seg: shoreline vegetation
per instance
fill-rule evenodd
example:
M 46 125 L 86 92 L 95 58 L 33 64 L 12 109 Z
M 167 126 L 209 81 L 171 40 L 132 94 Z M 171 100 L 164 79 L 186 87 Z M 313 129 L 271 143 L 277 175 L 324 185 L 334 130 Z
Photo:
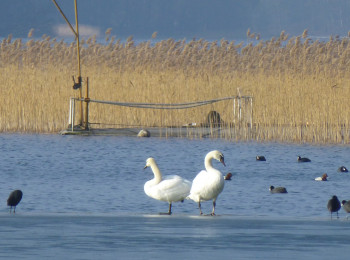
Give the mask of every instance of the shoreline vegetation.
M 233 114 L 233 100 L 225 101 L 190 109 L 174 110 L 143 109 L 90 103 L 89 121 L 92 128 L 154 127 L 183 126 L 194 122 L 198 125 L 206 122 L 206 117 L 210 111 L 217 111 L 224 122 L 223 127 L 229 128 L 229 134 L 218 137 L 236 141 L 254 140 L 264 142 L 274 141 L 281 142 L 328 144 L 350 144 L 350 109 L 349 105 L 350 89 L 350 37 L 331 37 L 326 41 L 315 40 L 308 36 L 307 29 L 299 36 L 290 36 L 283 31 L 280 35 L 269 40 L 260 40 L 258 34 L 247 32 L 247 39 L 245 43 L 225 40 L 207 41 L 203 39 L 183 40 L 168 39 L 154 42 L 146 41 L 136 44 L 131 36 L 124 42 L 111 35 L 111 30 L 107 30 L 104 44 L 97 42 L 96 37 L 81 40 L 81 58 L 84 95 L 86 77 L 89 77 L 90 99 L 111 101 L 153 103 L 184 103 L 241 95 L 253 97 L 253 124 L 237 122 Z M 77 63 L 76 42 L 69 43 L 45 36 L 37 40 L 28 35 L 29 40 L 13 39 L 11 35 L 1 41 L 0 64 L 0 132 L 45 133 L 56 133 L 68 127 L 69 101 L 70 97 L 78 97 L 78 91 L 72 89 L 73 84 L 72 76 L 77 74 Z

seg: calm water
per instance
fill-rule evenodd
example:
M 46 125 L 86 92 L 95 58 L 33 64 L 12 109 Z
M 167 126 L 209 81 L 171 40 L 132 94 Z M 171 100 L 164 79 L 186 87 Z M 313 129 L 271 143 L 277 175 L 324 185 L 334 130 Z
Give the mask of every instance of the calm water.
M 350 252 L 350 222 L 342 208 L 339 212 L 339 219 L 330 220 L 330 215 L 326 208 L 327 201 L 334 193 L 340 199 L 350 199 L 350 173 L 340 173 L 336 171 L 342 164 L 350 168 L 350 146 L 323 146 L 247 143 L 235 143 L 218 140 L 205 140 L 110 137 L 90 137 L 47 135 L 13 135 L 1 134 L 0 139 L 1 168 L 0 211 L 0 258 L 43 259 L 150 259 L 190 259 L 196 257 L 207 259 L 215 257 L 222 259 L 276 259 L 282 257 L 289 259 L 346 259 Z M 214 166 L 225 174 L 232 171 L 234 180 L 225 182 L 225 187 L 217 202 L 216 217 L 198 216 L 199 211 L 195 202 L 174 203 L 172 216 L 161 216 L 157 213 L 167 211 L 167 203 L 154 200 L 144 195 L 143 184 L 154 176 L 150 169 L 143 170 L 146 158 L 153 156 L 164 174 L 178 174 L 190 180 L 203 168 L 204 154 L 215 149 L 222 151 L 225 156 L 226 167 L 215 161 Z M 21 189 L 24 194 L 15 216 L 9 214 L 5 202 L 12 189 Z M 288 194 L 270 194 L 268 190 L 270 185 L 287 187 Z M 317 182 L 313 179 L 323 174 L 329 174 L 329 182 Z M 297 163 L 297 155 L 311 158 L 312 163 Z M 255 162 L 255 155 L 265 155 L 267 162 Z M 203 211 L 209 213 L 211 209 L 211 202 L 204 202 Z

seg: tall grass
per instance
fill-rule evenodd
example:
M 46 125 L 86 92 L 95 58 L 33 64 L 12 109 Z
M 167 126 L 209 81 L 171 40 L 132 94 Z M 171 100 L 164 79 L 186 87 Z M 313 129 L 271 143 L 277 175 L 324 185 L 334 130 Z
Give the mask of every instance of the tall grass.
M 305 31 L 301 36 L 290 37 L 283 31 L 279 37 L 265 41 L 252 39 L 257 35 L 249 32 L 247 44 L 223 39 L 219 41 L 166 39 L 155 43 L 148 41 L 135 44 L 131 36 L 125 43 L 108 34 L 106 43 L 98 43 L 94 37 L 82 41 L 81 54 L 83 79 L 89 76 L 90 94 L 92 99 L 131 102 L 172 103 L 182 103 L 237 95 L 237 87 L 242 95 L 253 95 L 254 125 L 248 129 L 246 125 L 237 126 L 229 125 L 229 134 L 225 134 L 224 138 L 233 139 L 254 139 L 260 141 L 304 142 L 327 143 L 349 143 L 349 127 L 350 109 L 348 105 L 350 76 L 350 38 L 330 37 L 328 41 L 312 40 Z M 76 45 L 44 36 L 40 40 L 31 39 L 27 42 L 9 37 L 1 42 L 0 51 L 0 132 L 57 132 L 67 127 L 69 98 L 79 94 L 72 87 L 72 75 L 76 75 Z M 225 122 L 233 122 L 232 101 L 225 101 L 212 105 L 186 110 L 170 110 L 139 109 L 90 103 L 90 123 L 103 123 L 102 127 L 145 126 L 180 126 L 191 122 L 202 123 L 210 110 L 217 110 Z

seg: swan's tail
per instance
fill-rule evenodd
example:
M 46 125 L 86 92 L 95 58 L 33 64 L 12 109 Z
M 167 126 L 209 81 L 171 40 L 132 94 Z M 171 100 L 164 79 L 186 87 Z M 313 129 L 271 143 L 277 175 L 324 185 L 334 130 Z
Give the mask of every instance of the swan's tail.
M 192 200 L 196 202 L 200 201 L 199 200 L 198 194 L 197 196 L 193 194 L 189 194 L 186 198 L 186 200 Z

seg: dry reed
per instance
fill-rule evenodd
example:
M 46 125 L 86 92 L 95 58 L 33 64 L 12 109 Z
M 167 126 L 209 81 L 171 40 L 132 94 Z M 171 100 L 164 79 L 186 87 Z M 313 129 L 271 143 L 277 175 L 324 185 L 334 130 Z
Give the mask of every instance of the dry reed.
M 240 127 L 229 125 L 230 131 L 221 137 L 236 140 L 254 139 L 260 141 L 304 142 L 325 143 L 349 143 L 350 108 L 346 105 L 349 97 L 350 66 L 350 38 L 331 37 L 328 41 L 311 40 L 306 29 L 301 36 L 290 37 L 283 31 L 279 37 L 253 43 L 253 38 L 260 38 L 258 34 L 247 32 L 248 40 L 247 44 L 224 40 L 210 42 L 203 39 L 189 41 L 169 39 L 153 43 L 147 41 L 136 44 L 131 36 L 125 43 L 110 36 L 110 31 L 106 32 L 106 43 L 97 43 L 96 36 L 82 41 L 81 52 L 83 78 L 89 77 L 90 95 L 93 99 L 130 102 L 171 103 L 182 103 L 237 95 L 237 88 L 245 95 L 253 95 L 254 124 L 250 129 L 245 123 Z M 25 42 L 21 39 L 12 39 L 11 35 L 0 43 L 0 75 L 1 79 L 0 116 L 0 132 L 31 132 L 44 133 L 57 132 L 67 127 L 69 98 L 78 95 L 77 91 L 72 90 L 72 75 L 76 75 L 76 44 L 54 39 L 44 35 L 40 40 L 31 38 Z M 217 110 L 225 122 L 234 122 L 231 100 L 210 105 L 186 110 L 169 110 L 139 109 L 90 103 L 90 122 L 116 127 L 131 126 L 179 126 L 193 122 L 204 122 L 209 110 Z M 95 123 L 92 127 L 99 127 Z

